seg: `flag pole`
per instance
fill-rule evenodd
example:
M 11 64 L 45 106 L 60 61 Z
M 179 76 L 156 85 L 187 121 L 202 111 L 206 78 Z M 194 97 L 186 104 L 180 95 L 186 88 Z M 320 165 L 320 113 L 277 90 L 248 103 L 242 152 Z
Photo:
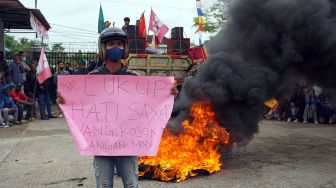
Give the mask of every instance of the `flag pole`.
M 156 37 L 154 32 L 151 33 L 153 33 L 152 38 L 152 45 L 151 43 L 152 47 L 152 48 L 156 48 Z
M 36 101 L 37 101 L 36 98 L 36 94 L 37 80 L 38 82 L 37 75 L 37 67 L 39 63 L 39 61 L 38 61 L 35 69 L 36 69 L 35 77 L 34 90 L 32 98 L 33 96 L 33 102 L 35 109 L 35 113 L 37 113 L 36 110 L 37 110 Z M 43 48 L 42 46 L 42 48 L 41 51 Z M 41 53 L 40 56 L 41 58 Z M 32 116 L 31 118 L 33 118 Z
M 156 34 L 153 30 L 152 33 L 153 33 L 152 42 L 152 47 L 156 49 Z M 151 6 L 151 8 L 151 14 L 153 11 Z
M 144 38 L 145 36 L 146 48 L 148 47 L 147 37 L 147 33 L 148 35 L 149 30 L 148 30 L 145 35 Z M 145 18 L 145 10 L 144 10 L 141 17 L 143 16 L 144 20 Z M 145 26 L 146 27 L 146 23 Z M 146 28 L 144 29 L 146 30 Z M 140 19 L 141 21 L 141 18 Z
M 202 45 L 202 57 L 205 63 L 206 58 L 205 55 L 205 50 L 203 44 Z
M 135 29 L 134 33 L 135 39 L 134 37 L 135 43 L 135 54 L 139 53 L 138 52 L 138 40 L 137 42 L 138 38 L 138 37 L 137 33 L 139 32 L 139 24 L 138 27 L 135 23 Z
M 149 24 L 148 25 L 150 24 L 151 18 L 152 8 L 151 6 L 151 11 L 150 15 Z M 147 33 L 149 34 L 150 29 L 149 31 L 149 27 L 149 25 L 148 27 Z
M 33 102 L 35 109 L 35 113 L 37 113 L 36 110 L 37 110 L 36 101 L 36 94 L 37 80 L 37 76 L 35 73 L 35 79 L 34 90 L 32 98 L 33 96 Z M 33 118 L 32 116 L 31 118 Z

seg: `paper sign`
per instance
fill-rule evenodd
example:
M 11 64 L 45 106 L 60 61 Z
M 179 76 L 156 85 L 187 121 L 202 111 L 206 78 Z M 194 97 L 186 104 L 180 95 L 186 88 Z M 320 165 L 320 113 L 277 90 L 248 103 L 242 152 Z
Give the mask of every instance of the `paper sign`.
M 58 77 L 58 89 L 65 102 L 64 104 L 60 105 L 73 137 L 76 145 L 81 155 L 90 156 L 156 156 L 162 133 L 170 117 L 173 107 L 174 97 L 171 93 L 171 89 L 174 81 L 173 77 L 118 76 L 116 75 L 62 75 Z

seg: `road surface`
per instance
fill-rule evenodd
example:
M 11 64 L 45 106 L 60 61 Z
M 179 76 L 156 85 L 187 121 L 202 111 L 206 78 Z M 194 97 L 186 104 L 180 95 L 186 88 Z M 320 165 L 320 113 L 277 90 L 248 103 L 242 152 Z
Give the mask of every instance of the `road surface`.
M 336 188 L 336 126 L 288 123 L 273 121 L 261 121 L 260 126 L 260 131 L 246 147 L 235 147 L 232 158 L 226 160 L 222 171 L 208 176 L 195 177 L 179 183 L 142 180 L 140 185 L 144 188 L 216 188 L 241 188 L 245 187 L 252 188 L 285 188 L 290 187 L 301 188 Z M 86 187 L 91 188 L 95 187 L 95 183 L 91 157 L 80 157 L 75 148 L 65 120 L 58 118 L 47 121 L 37 121 L 22 125 L 0 130 L 0 188 L 27 187 L 36 188 L 40 187 L 57 188 Z M 122 187 L 121 178 L 116 178 L 115 187 Z

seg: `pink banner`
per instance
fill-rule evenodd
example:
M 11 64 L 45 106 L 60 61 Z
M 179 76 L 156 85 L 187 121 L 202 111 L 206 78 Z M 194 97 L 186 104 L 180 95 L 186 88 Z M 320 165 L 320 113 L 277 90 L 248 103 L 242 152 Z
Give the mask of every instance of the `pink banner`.
M 171 89 L 174 81 L 173 77 L 118 76 L 112 75 L 86 75 L 82 76 L 76 75 L 63 75 L 58 77 L 58 90 L 65 100 L 64 104 L 60 105 L 73 137 L 76 145 L 81 155 L 90 156 L 98 155 L 101 156 L 156 156 L 162 133 L 170 117 L 173 107 L 174 97 L 171 93 Z

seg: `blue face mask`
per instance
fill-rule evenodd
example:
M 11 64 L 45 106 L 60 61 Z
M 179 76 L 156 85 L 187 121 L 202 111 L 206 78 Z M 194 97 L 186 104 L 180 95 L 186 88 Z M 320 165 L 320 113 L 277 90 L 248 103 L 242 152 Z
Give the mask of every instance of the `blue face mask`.
M 124 49 L 116 47 L 114 47 L 108 50 L 107 51 L 106 58 L 111 61 L 114 62 L 116 62 L 120 60 L 121 59 L 122 59 L 124 53 Z

